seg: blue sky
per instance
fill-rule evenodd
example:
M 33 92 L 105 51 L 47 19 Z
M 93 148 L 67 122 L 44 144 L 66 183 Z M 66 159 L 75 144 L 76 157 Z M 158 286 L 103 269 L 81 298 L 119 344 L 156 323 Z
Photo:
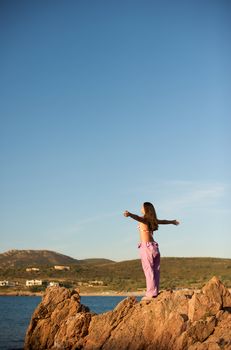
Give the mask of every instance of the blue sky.
M 229 1 L 198 0 L 184 1 L 115 0 L 107 1 L 1 1 L 0 10 L 0 91 L 1 99 L 0 158 L 1 162 L 0 187 L 0 253 L 10 249 L 50 249 L 79 259 L 97 257 L 124 260 L 137 258 L 138 233 L 135 222 L 121 215 L 125 209 L 138 214 L 143 201 L 154 202 L 159 219 L 180 219 L 181 226 L 161 226 L 156 235 L 163 256 L 207 256 L 231 258 L 230 211 L 230 152 L 231 68 L 230 17 L 231 5 Z

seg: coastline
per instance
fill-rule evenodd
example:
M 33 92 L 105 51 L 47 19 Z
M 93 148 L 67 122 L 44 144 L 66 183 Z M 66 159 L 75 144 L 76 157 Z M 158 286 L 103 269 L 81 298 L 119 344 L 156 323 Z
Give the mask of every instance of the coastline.
M 91 292 L 82 292 L 78 291 L 80 296 L 80 297 L 85 296 L 106 296 L 104 297 L 110 296 L 108 297 L 117 296 L 122 296 L 129 297 L 133 296 L 137 297 L 141 297 L 145 295 L 145 290 L 143 291 L 132 291 L 128 292 L 124 291 L 119 292 L 115 291 L 111 291 Z M 38 292 L 20 291 L 11 291 L 7 292 L 0 292 L 0 296 L 26 296 L 30 297 L 33 296 L 37 296 L 41 297 L 46 293 L 44 292 Z M 175 291 L 181 290 L 188 291 L 199 291 L 199 289 L 184 288 L 182 289 L 177 289 L 172 291 Z M 161 293 L 165 290 L 160 290 Z
M 143 297 L 145 294 L 145 292 L 104 292 L 92 293 L 88 292 L 90 293 L 80 293 L 80 297 L 88 296 L 91 297 L 95 296 L 110 297 L 119 296 L 130 297 L 134 296 L 135 297 Z M 34 293 L 24 292 L 12 292 L 10 293 L 0 293 L 0 297 L 9 296 L 13 296 L 13 297 L 17 296 L 21 297 L 20 296 L 34 297 L 33 296 L 41 297 L 45 294 L 44 293 L 38 292 Z M 181 291 L 193 291 L 197 293 L 201 290 L 197 289 L 181 289 Z M 231 293 L 231 289 L 228 289 L 230 293 Z M 173 292 L 176 292 L 178 290 L 173 290 Z
M 111 291 L 109 292 L 79 292 L 79 295 L 82 296 L 127 296 L 125 297 L 132 296 L 142 296 L 146 293 L 144 292 L 121 292 Z M 32 292 L 16 291 L 14 292 L 0 292 L 0 296 L 27 296 L 29 297 L 34 296 L 38 296 L 42 297 L 43 296 L 45 292 Z
M 0 296 L 30 296 L 28 297 L 33 296 L 43 296 L 44 293 L 42 292 L 35 292 L 19 291 L 12 291 L 10 292 L 0 292 Z

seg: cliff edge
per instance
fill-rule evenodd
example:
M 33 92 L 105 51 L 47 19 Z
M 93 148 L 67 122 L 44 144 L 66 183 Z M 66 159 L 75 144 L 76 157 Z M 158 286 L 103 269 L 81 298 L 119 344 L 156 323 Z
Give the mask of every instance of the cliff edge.
M 44 349 L 55 350 L 61 349 L 66 350 L 73 349 L 94 350 L 98 349 L 107 350 L 209 350 L 231 350 L 231 295 L 218 278 L 214 276 L 199 292 L 175 291 L 165 291 L 150 302 L 138 302 L 135 297 L 126 298 L 116 306 L 114 310 L 98 315 L 90 311 L 88 307 L 81 304 L 79 295 L 77 291 L 59 287 L 48 287 L 42 301 L 35 310 L 28 328 L 25 340 L 25 350 L 40 350 Z

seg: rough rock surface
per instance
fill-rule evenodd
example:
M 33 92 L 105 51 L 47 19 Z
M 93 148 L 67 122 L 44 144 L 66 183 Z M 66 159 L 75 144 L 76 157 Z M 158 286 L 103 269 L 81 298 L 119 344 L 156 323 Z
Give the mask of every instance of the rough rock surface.
M 77 291 L 58 287 L 49 287 L 42 301 L 35 311 L 28 329 L 25 341 L 25 350 L 59 349 L 108 350 L 210 350 L 231 350 L 231 295 L 218 278 L 213 277 L 199 293 L 183 291 L 172 292 L 168 291 L 163 292 L 151 302 L 137 302 L 136 297 L 129 297 L 120 302 L 114 310 L 102 314 L 96 315 L 80 303 L 80 298 Z

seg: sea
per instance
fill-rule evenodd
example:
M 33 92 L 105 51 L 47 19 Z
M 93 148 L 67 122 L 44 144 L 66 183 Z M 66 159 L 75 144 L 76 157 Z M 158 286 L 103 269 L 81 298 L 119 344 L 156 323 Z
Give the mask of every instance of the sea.
M 32 315 L 35 309 L 40 302 L 42 297 L 32 296 L 0 296 L 0 350 L 23 350 L 24 340 L 27 328 L 29 325 Z M 127 297 L 123 296 L 81 296 L 81 303 L 89 307 L 91 311 L 95 312 L 98 314 L 111 310 L 121 301 Z

